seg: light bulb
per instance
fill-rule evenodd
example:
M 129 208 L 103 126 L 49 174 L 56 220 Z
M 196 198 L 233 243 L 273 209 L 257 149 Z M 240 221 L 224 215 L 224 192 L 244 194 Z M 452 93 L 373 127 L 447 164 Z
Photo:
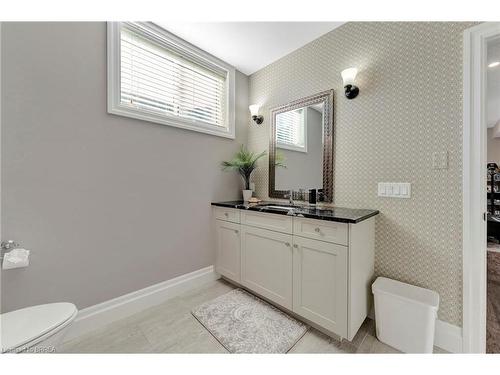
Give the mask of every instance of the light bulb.
M 350 85 L 354 86 L 355 79 L 358 71 L 357 68 L 349 68 L 342 71 L 341 74 L 343 81 L 343 83 L 344 87 L 348 85 Z
M 259 111 L 260 107 L 258 104 L 252 104 L 254 105 L 250 105 L 249 108 L 251 115 L 252 116 L 258 116 Z

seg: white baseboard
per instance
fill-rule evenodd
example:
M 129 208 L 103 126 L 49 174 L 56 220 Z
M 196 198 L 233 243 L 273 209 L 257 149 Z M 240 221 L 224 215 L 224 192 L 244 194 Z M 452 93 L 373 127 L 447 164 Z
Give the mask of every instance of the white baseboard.
M 102 327 L 115 321 L 125 318 L 148 308 L 159 304 L 184 292 L 219 278 L 220 277 L 215 271 L 213 265 L 160 283 L 145 288 L 104 302 L 93 306 L 88 307 L 79 311 L 77 316 L 67 333 L 64 339 L 65 342 Z
M 435 332 L 434 345 L 451 353 L 462 353 L 463 349 L 462 342 L 463 342 L 462 335 L 462 328 L 440 320 L 438 319 L 435 324 Z M 369 319 L 376 320 L 373 306 L 368 314 Z
M 81 310 L 64 338 L 65 342 L 100 328 L 115 321 L 125 318 L 148 308 L 159 304 L 184 292 L 215 280 L 220 277 L 215 271 L 213 265 L 205 268 L 186 274 L 101 303 Z M 462 328 L 437 319 L 435 331 L 435 346 L 452 353 L 462 353 Z M 375 319 L 373 308 L 368 315 L 370 319 Z
M 463 349 L 462 328 L 440 320 L 437 320 L 435 326 L 435 336 L 434 345 L 451 353 L 462 353 Z

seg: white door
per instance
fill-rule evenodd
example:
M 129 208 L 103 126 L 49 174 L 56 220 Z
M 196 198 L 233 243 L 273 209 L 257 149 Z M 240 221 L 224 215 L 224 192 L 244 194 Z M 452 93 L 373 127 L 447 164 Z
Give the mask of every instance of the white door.
M 292 235 L 242 225 L 242 236 L 241 247 L 242 261 L 241 284 L 261 295 L 282 306 L 291 310 L 292 304 Z
M 293 311 L 298 314 L 318 324 L 342 337 L 347 337 L 347 309 L 348 302 L 347 287 L 347 270 L 348 264 L 347 255 L 348 247 L 331 243 L 294 236 L 293 257 Z
M 220 274 L 236 282 L 240 282 L 241 269 L 240 256 L 241 241 L 240 238 L 240 225 L 234 223 L 218 220 L 216 220 L 217 251 L 216 254 L 216 271 Z

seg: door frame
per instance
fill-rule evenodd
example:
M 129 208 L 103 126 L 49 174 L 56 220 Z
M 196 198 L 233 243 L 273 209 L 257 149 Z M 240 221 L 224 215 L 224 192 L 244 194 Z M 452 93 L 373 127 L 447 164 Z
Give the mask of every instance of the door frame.
M 486 22 L 464 31 L 463 40 L 463 352 L 470 353 L 486 353 L 486 255 L 487 224 L 484 218 L 486 210 L 486 150 L 487 144 L 485 107 L 486 87 L 486 58 L 487 42 L 496 37 L 500 37 L 500 22 Z

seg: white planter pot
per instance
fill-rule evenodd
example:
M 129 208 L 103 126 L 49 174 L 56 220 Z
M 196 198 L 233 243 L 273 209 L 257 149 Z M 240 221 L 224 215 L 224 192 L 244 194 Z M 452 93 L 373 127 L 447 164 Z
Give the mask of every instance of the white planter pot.
M 243 200 L 245 201 L 249 201 L 249 200 L 252 196 L 253 191 L 251 190 L 242 190 L 243 194 Z

